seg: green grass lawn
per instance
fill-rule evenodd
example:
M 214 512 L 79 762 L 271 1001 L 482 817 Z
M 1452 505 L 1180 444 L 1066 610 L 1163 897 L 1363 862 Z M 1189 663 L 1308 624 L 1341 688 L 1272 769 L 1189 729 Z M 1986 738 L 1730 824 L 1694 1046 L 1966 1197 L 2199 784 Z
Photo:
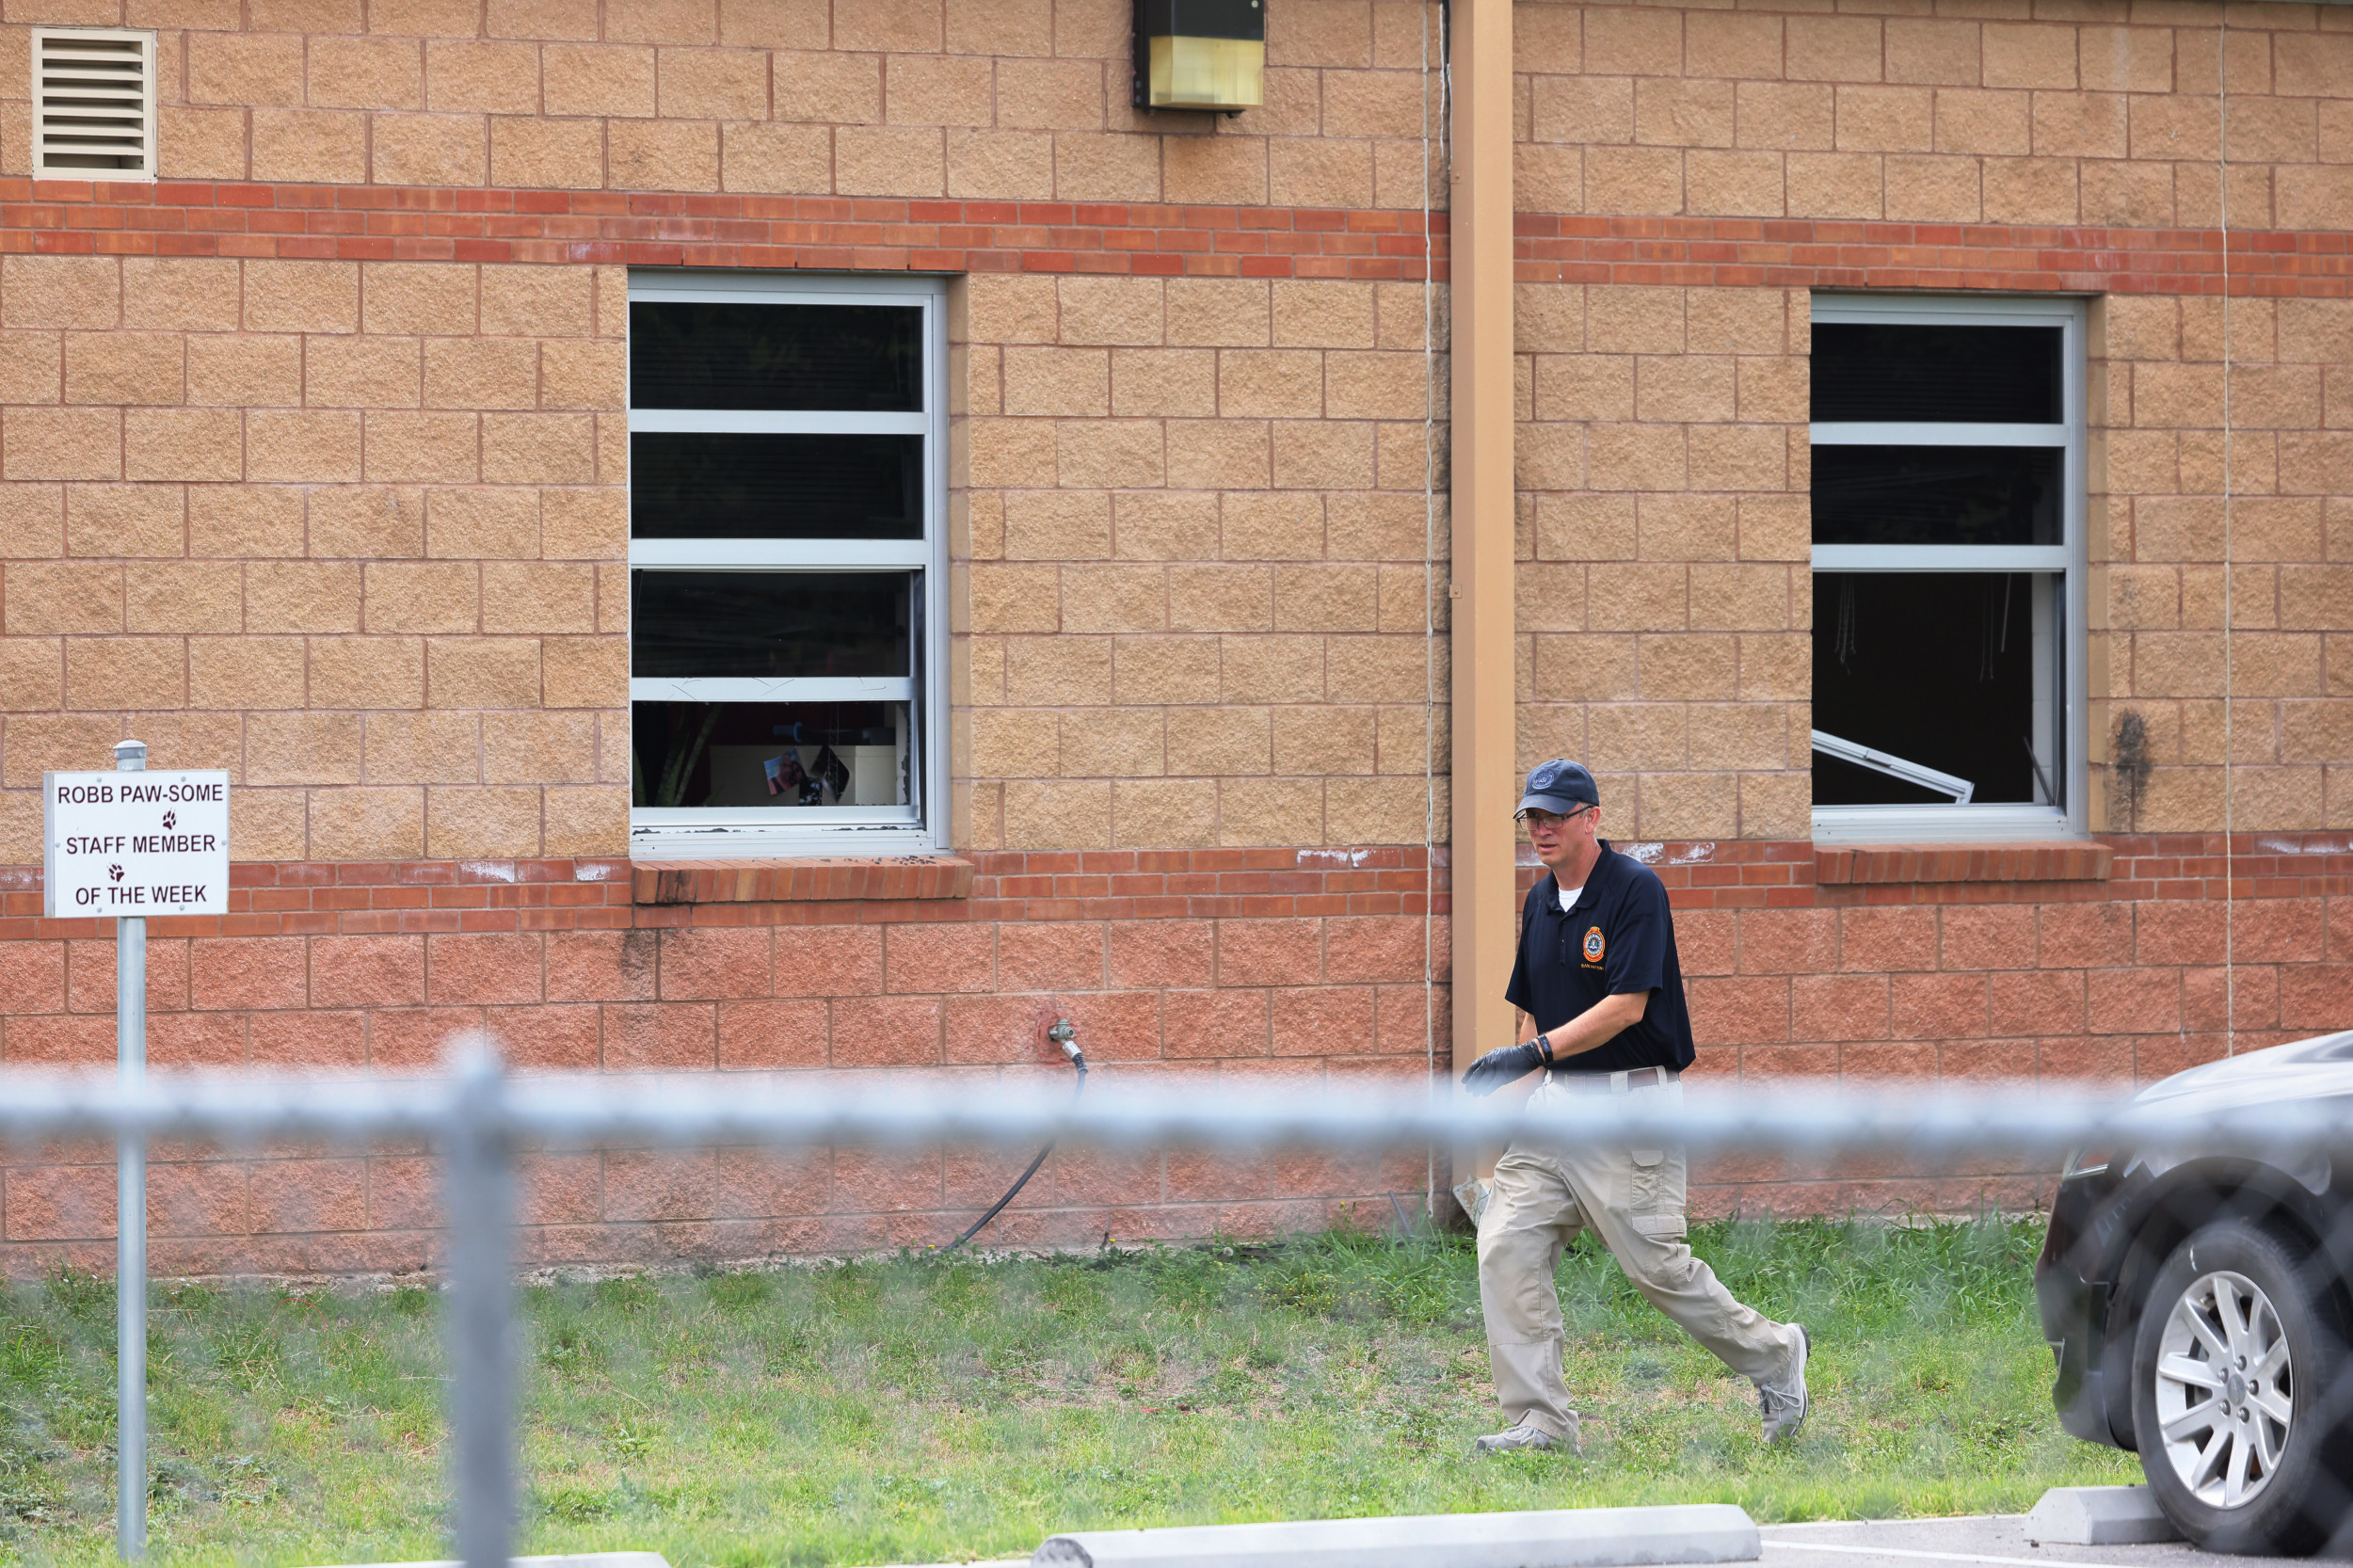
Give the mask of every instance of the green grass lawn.
M 1470 1459 L 1467 1443 L 1495 1420 L 1468 1239 L 1335 1235 L 1272 1248 L 1232 1246 L 998 1262 L 937 1257 L 548 1288 L 527 1291 L 524 1551 L 651 1548 L 684 1565 L 879 1563 L 1025 1555 L 1057 1528 L 1678 1501 L 1737 1501 L 1761 1520 L 2022 1510 L 2047 1485 L 2137 1480 L 2132 1459 L 2066 1438 L 2054 1418 L 2028 1279 L 2039 1226 L 1997 1221 L 1917 1229 L 1818 1223 L 1705 1227 L 1694 1242 L 1741 1298 L 1813 1330 L 1815 1415 L 1796 1445 L 1761 1448 L 1753 1393 L 1638 1299 L 1605 1254 L 1577 1250 L 1560 1272 L 1570 1331 L 1569 1380 L 1587 1416 L 1584 1454 Z M 418 1288 L 366 1295 L 177 1288 L 155 1291 L 152 1333 L 154 1556 L 172 1563 L 323 1564 L 432 1558 L 446 1550 L 435 1297 Z M 0 1312 L 0 1557 L 36 1563 L 111 1559 L 112 1288 L 69 1275 L 12 1290 Z

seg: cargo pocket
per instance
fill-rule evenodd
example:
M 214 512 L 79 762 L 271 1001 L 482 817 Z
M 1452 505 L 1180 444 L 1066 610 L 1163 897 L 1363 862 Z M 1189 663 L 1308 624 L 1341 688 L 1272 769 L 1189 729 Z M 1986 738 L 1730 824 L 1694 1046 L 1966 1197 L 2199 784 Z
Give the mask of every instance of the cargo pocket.
M 1639 1235 L 1680 1237 L 1686 1234 L 1685 1208 L 1686 1162 L 1680 1151 L 1638 1148 L 1630 1151 L 1632 1179 L 1629 1208 L 1632 1226 Z

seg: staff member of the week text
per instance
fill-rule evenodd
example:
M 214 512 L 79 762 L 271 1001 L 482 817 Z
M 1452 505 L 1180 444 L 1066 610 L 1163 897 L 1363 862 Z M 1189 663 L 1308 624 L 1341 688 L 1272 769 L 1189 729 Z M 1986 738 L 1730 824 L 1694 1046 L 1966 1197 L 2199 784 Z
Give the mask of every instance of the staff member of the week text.
M 1494 1375 L 1508 1429 L 1475 1440 L 1477 1452 L 1577 1445 L 1579 1420 L 1563 1382 L 1563 1323 L 1554 1275 L 1564 1247 L 1581 1227 L 1592 1226 L 1641 1293 L 1729 1367 L 1756 1384 L 1766 1443 L 1795 1434 L 1806 1414 L 1807 1336 L 1802 1326 L 1775 1322 L 1736 1300 L 1686 1244 L 1686 1156 L 1681 1148 L 1630 1148 L 1530 1138 L 1513 1143 L 1498 1161 L 1478 1217 L 1481 1300 Z M 1529 891 L 1508 999 L 1523 1016 L 1523 1041 L 1484 1053 L 1464 1076 L 1466 1090 L 1483 1096 L 1542 1069 L 1531 1109 L 1572 1094 L 1652 1094 L 1681 1101 L 1679 1075 L 1695 1058 L 1667 895 L 1657 874 L 1599 840 L 1598 788 L 1581 764 L 1553 760 L 1531 770 L 1516 814 L 1548 873 Z

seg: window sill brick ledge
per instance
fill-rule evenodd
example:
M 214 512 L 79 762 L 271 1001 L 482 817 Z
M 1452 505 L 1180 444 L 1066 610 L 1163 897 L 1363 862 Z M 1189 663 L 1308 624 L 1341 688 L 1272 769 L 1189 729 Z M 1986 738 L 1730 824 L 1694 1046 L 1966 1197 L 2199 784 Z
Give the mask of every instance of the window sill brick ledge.
M 636 861 L 632 864 L 632 901 L 640 905 L 857 901 L 958 900 L 970 898 L 975 866 L 968 858 L 948 856 L 774 859 L 709 859 Z
M 1914 844 L 1817 848 L 1816 881 L 1820 885 L 1993 882 L 2006 883 L 2107 880 L 2114 853 L 2108 844 L 2094 842 L 2009 844 Z

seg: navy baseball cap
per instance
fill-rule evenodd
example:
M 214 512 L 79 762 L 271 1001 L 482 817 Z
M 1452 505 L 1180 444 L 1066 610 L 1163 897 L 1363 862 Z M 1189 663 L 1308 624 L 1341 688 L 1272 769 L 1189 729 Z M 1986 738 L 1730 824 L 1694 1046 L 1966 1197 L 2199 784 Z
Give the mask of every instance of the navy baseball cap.
M 1584 766 L 1570 760 L 1555 759 L 1539 764 L 1528 774 L 1524 792 L 1516 812 L 1538 809 L 1565 815 L 1578 807 L 1598 807 L 1598 792 L 1593 777 Z

